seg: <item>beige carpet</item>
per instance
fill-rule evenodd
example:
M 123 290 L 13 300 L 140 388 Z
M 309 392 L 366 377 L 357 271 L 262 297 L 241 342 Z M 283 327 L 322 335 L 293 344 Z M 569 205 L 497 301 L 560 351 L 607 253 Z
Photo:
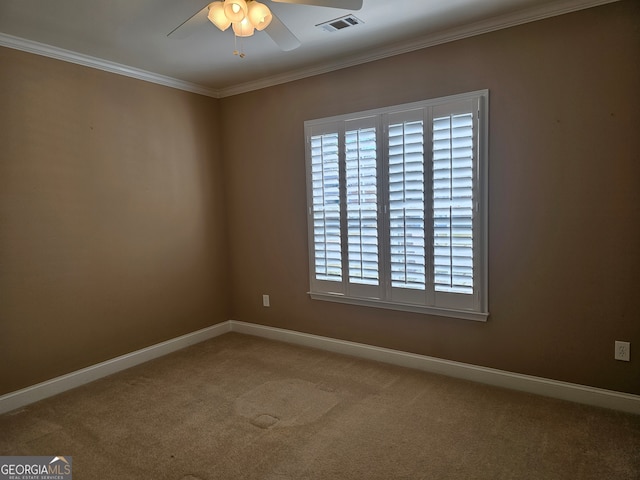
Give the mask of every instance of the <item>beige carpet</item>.
M 635 479 L 640 479 L 640 417 L 472 383 L 383 364 L 231 333 L 0 417 L 0 455 L 72 455 L 74 479 L 169 479 L 173 480 L 242 479 L 286 480 L 293 479 Z

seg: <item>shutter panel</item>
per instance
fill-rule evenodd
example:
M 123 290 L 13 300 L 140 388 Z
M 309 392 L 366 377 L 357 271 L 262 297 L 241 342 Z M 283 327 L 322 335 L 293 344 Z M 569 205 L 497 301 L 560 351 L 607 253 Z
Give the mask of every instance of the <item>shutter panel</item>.
M 311 136 L 311 164 L 313 235 L 315 275 L 316 280 L 342 281 L 342 258 L 340 215 L 339 157 L 339 143 L 338 132 Z
M 441 292 L 472 294 L 474 286 L 473 257 L 473 181 L 474 147 L 473 114 L 469 112 L 444 116 L 436 116 L 433 121 L 433 218 L 434 276 L 435 290 Z
M 418 120 L 391 124 L 388 129 L 389 150 L 388 154 L 389 176 L 389 235 L 391 282 L 391 287 L 424 290 L 426 265 L 425 250 L 425 214 L 424 145 L 423 120 Z
M 379 285 L 378 241 L 377 154 L 376 127 L 368 127 L 345 131 L 345 166 L 346 194 L 349 282 L 364 285 Z

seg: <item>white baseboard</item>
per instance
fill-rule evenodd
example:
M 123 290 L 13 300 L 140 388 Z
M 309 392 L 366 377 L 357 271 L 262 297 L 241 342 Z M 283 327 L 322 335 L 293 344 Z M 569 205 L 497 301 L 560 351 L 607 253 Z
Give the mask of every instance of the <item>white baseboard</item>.
M 168 354 L 186 347 L 229 332 L 231 326 L 229 321 L 209 327 L 157 344 L 91 366 L 11 393 L 0 396 L 0 414 L 10 411 L 91 382 L 98 379 Z
M 636 414 L 640 414 L 640 396 L 636 395 L 516 373 L 415 354 L 363 344 L 265 326 L 231 320 L 231 331 L 320 349 L 420 370 L 472 381 L 589 405 L 617 410 Z
M 231 320 L 148 347 L 5 395 L 0 396 L 0 414 L 13 410 L 123 370 L 228 332 L 234 332 L 251 335 L 387 363 L 492 385 L 570 401 L 632 413 L 640 415 L 640 396 L 510 372 L 358 343 L 244 322 Z

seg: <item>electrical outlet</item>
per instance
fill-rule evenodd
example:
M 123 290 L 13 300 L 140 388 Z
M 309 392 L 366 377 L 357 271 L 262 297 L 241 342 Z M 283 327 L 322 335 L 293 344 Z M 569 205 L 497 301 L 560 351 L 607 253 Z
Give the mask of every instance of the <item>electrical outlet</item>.
M 266 294 L 262 296 L 263 300 L 263 306 L 265 307 L 269 307 L 270 305 L 270 300 L 269 295 L 266 295 Z
M 614 358 L 617 360 L 630 361 L 630 342 L 619 341 L 615 341 L 615 351 Z

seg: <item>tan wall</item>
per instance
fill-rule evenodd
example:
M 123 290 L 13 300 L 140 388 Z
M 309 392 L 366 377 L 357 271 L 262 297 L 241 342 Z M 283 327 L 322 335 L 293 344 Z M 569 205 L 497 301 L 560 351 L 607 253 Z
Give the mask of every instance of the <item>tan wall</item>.
M 226 320 L 229 314 L 224 198 L 218 132 L 218 100 L 0 47 L 0 394 L 5 393 Z
M 640 394 L 640 321 L 638 303 L 640 288 L 640 4 L 628 0 L 447 44 L 222 100 L 224 151 L 228 168 L 232 279 L 232 318 L 571 382 Z M 489 322 L 482 323 L 314 301 L 307 296 L 308 275 L 303 124 L 306 120 L 486 88 L 490 89 L 490 211 Z M 613 360 L 614 340 L 632 341 L 632 361 L 628 363 Z M 270 294 L 272 307 L 261 307 L 261 294 Z

